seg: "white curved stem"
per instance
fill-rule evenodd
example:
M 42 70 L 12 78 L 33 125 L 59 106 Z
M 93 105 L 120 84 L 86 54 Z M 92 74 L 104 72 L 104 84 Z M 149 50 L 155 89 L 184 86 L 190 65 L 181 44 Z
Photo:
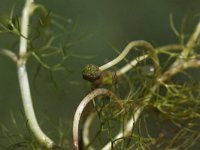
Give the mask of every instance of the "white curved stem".
M 27 121 L 29 127 L 35 136 L 38 141 L 43 145 L 48 148 L 52 148 L 54 146 L 54 142 L 49 138 L 44 133 L 40 128 L 35 115 L 34 109 L 32 103 L 31 95 L 30 90 L 28 78 L 26 68 L 25 66 L 22 66 L 18 67 L 18 75 L 21 92 L 22 98 L 25 114 Z
M 110 99 L 114 101 L 117 105 L 117 107 L 121 108 L 121 104 L 120 104 L 119 100 L 116 95 L 109 90 L 105 89 L 97 89 L 93 91 L 86 96 L 81 102 L 77 108 L 77 109 L 74 116 L 73 125 L 73 138 L 74 148 L 77 150 L 79 149 L 79 134 L 78 129 L 81 116 L 82 113 L 87 104 L 91 101 L 97 96 L 100 95 L 104 95 L 110 97 Z
M 156 54 L 153 47 L 150 43 L 149 43 L 145 41 L 141 40 L 139 41 L 134 41 L 130 42 L 120 54 L 120 55 L 111 61 L 99 67 L 100 70 L 103 71 L 115 65 L 125 58 L 125 57 L 130 51 L 131 50 L 135 47 L 143 47 L 147 48 L 148 51 L 149 49 L 149 53 L 151 54 L 149 54 L 155 64 L 156 69 L 158 65 L 159 67 L 159 62 Z

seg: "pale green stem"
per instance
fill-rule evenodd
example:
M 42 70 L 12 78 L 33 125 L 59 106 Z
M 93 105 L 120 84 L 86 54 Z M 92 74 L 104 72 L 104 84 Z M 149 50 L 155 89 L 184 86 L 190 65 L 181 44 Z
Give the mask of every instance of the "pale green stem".
M 10 50 L 4 49 L 0 49 L 0 53 L 4 55 L 9 57 L 10 59 L 16 63 L 17 63 L 18 60 L 17 55 Z
M 117 71 L 116 73 L 117 77 L 118 77 L 124 74 L 132 68 L 137 65 L 137 63 L 147 58 L 148 56 L 149 55 L 144 55 L 142 56 L 141 56 L 133 60 L 129 63 L 124 66 L 118 70 Z
M 31 9 L 31 8 L 34 2 L 34 0 L 26 0 L 25 5 L 22 12 L 21 28 L 21 34 L 22 36 L 20 38 L 19 53 L 20 56 L 24 56 L 27 52 L 27 42 L 29 27 L 29 16 L 31 12 L 30 13 Z
M 182 50 L 184 48 L 183 45 L 173 44 L 171 45 L 167 45 L 159 47 L 155 49 L 158 53 L 161 53 L 165 51 L 171 51 L 178 50 Z
M 200 20 L 197 25 L 195 30 L 187 43 L 186 47 L 190 48 L 189 49 L 193 48 L 197 41 L 200 35 Z
M 90 130 L 92 123 L 95 118 L 97 114 L 96 112 L 93 112 L 89 114 L 89 115 L 84 122 L 83 127 L 82 133 L 83 135 L 82 134 L 84 146 L 88 146 L 90 144 L 90 140 L 89 136 Z M 95 149 L 91 146 L 87 147 L 88 150 L 93 150 Z
M 54 146 L 54 142 L 49 138 L 44 133 L 40 128 L 36 118 L 33 106 L 31 97 L 30 88 L 28 80 L 27 71 L 25 67 L 19 67 L 18 70 L 18 75 L 20 86 L 22 98 L 25 113 L 26 119 L 27 117 L 27 122 L 29 126 L 29 127 L 35 136 L 38 141 L 43 145 L 48 148 L 52 148 Z
M 27 120 L 28 125 L 38 141 L 47 148 L 51 149 L 54 145 L 54 143 L 40 128 L 36 118 L 32 102 L 31 94 L 30 89 L 27 72 L 26 68 L 27 54 L 27 40 L 28 36 L 29 18 L 30 14 L 33 8 L 32 8 L 34 0 L 26 0 L 26 2 L 22 12 L 21 29 L 21 34 L 19 48 L 19 58 L 17 62 L 18 70 L 18 76 L 20 87 L 23 104 L 26 118 Z
M 196 43 L 200 35 L 200 21 L 199 21 L 195 29 L 195 30 L 192 35 L 188 41 L 184 50 L 180 58 L 182 59 L 183 57 L 183 59 L 188 57 L 189 55 L 190 54 L 197 43 Z

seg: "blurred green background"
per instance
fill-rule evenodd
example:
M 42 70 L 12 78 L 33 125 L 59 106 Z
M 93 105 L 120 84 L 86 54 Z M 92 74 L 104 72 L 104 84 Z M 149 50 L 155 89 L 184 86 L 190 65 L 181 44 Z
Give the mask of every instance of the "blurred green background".
M 28 62 L 28 71 L 32 94 L 34 107 L 39 121 L 43 129 L 55 139 L 57 136 L 57 128 L 59 125 L 59 120 L 65 120 L 71 126 L 73 115 L 77 106 L 81 100 L 89 90 L 88 84 L 82 80 L 81 73 L 81 69 L 88 63 L 94 63 L 101 66 L 105 61 L 113 59 L 118 54 L 112 49 L 115 48 L 120 51 L 125 47 L 128 42 L 135 40 L 146 40 L 154 44 L 154 46 L 177 43 L 178 39 L 173 33 L 169 24 L 169 15 L 173 14 L 175 27 L 179 30 L 184 17 L 189 16 L 191 22 L 187 23 L 187 28 L 189 33 L 194 27 L 196 21 L 191 21 L 198 17 L 200 12 L 200 0 L 112 0 L 51 0 L 35 1 L 45 5 L 47 9 L 54 13 L 63 17 L 69 22 L 61 25 L 66 26 L 66 30 L 71 30 L 68 26 L 76 26 L 71 38 L 71 42 L 78 41 L 69 51 L 80 56 L 95 56 L 87 59 L 71 56 L 65 62 L 65 66 L 69 69 L 68 73 L 62 71 L 54 73 L 54 77 L 57 84 L 56 88 L 44 71 L 37 76 L 36 80 L 34 80 L 38 63 L 32 59 Z M 11 132 L 16 130 L 11 117 L 13 115 L 19 128 L 26 125 L 23 118 L 23 110 L 17 77 L 16 66 L 6 57 L 0 55 L 0 123 L 8 128 Z M 0 0 L 0 15 L 8 15 L 15 4 L 15 13 L 19 14 L 24 2 L 21 0 Z M 6 48 L 11 49 L 14 41 L 10 35 L 4 34 L 0 34 L 0 48 Z M 8 141 L 2 136 L 0 139 L 0 144 L 5 145 Z

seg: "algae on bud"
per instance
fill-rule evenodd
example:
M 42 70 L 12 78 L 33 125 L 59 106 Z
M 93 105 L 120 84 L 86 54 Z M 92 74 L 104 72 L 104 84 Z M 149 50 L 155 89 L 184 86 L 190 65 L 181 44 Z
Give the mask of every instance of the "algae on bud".
M 89 64 L 85 66 L 82 72 L 83 79 L 87 80 L 91 82 L 93 82 L 98 79 L 99 79 L 101 75 L 101 70 L 100 72 L 99 67 L 93 64 Z

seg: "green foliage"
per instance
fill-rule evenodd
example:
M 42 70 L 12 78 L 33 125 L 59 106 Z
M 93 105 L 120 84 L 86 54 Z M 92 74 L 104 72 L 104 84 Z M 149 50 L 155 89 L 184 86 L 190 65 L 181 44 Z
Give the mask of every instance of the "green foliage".
M 170 20 L 171 28 L 179 39 L 178 45 L 168 45 L 155 49 L 155 54 L 164 59 L 161 63 L 159 76 L 154 76 L 154 69 L 158 69 L 152 67 L 152 61 L 148 59 L 139 63 L 137 66 L 133 66 L 129 72 L 117 78 L 117 82 L 113 83 L 115 77 L 115 73 L 111 71 L 104 74 L 100 71 L 98 66 L 92 64 L 86 65 L 82 72 L 83 78 L 93 83 L 100 79 L 103 87 L 112 89 L 121 99 L 123 107 L 120 111 L 116 110 L 114 103 L 110 103 L 103 100 L 107 98 L 99 97 L 93 104 L 93 109 L 89 110 L 88 116 L 95 113 L 93 121 L 94 125 L 88 130 L 92 131 L 90 134 L 91 139 L 87 145 L 82 145 L 86 149 L 92 146 L 98 149 L 102 148 L 107 142 L 112 142 L 112 149 L 119 149 L 152 150 L 156 149 L 175 150 L 188 150 L 197 144 L 200 139 L 200 86 L 199 81 L 195 80 L 188 70 L 184 70 L 184 65 L 191 60 L 200 58 L 199 51 L 199 38 L 190 48 L 185 42 L 184 36 L 179 33 L 175 27 L 171 15 Z M 66 50 L 73 46 L 77 43 L 76 42 L 62 41 L 62 32 L 66 32 L 65 27 L 59 23 L 62 19 L 51 12 L 47 11 L 42 5 L 37 5 L 37 13 L 32 17 L 29 29 L 30 38 L 28 38 L 28 57 L 33 57 L 42 68 L 51 72 L 61 70 L 68 71 L 64 64 L 67 58 L 71 56 L 76 56 Z M 17 133 L 17 135 L 11 135 L 7 128 L 1 124 L 2 137 L 10 140 L 10 146 L 2 146 L 3 149 L 13 150 L 16 149 L 26 149 L 39 150 L 43 149 L 29 132 L 27 127 L 28 136 L 23 136 L 26 134 Z M 14 9 L 9 16 L 1 19 L 0 28 L 0 33 L 10 33 L 18 37 L 21 36 L 20 31 L 20 18 L 18 15 L 14 16 Z M 59 137 L 59 146 L 66 148 L 71 144 L 65 134 L 69 126 L 61 121 L 58 131 Z M 132 132 L 115 140 L 115 136 L 120 130 L 123 135 L 127 123 L 130 118 L 136 119 L 134 121 Z M 189 53 L 186 58 L 180 59 L 180 55 L 186 48 Z M 134 116 L 137 110 L 141 110 L 141 114 L 137 120 Z M 180 76 L 185 80 L 177 80 Z M 196 66 L 195 67 L 199 67 L 198 63 Z M 76 55 L 78 59 L 81 58 Z
M 118 77 L 118 81 L 115 88 L 111 87 L 120 98 L 122 98 L 123 109 L 119 112 L 112 105 L 114 104 L 104 102 L 101 98 L 94 103 L 95 111 L 98 117 L 93 121 L 94 125 L 91 129 L 92 131 L 91 140 L 85 148 L 94 147 L 94 149 L 103 148 L 107 142 L 112 142 L 112 149 L 122 149 L 151 150 L 155 149 L 162 150 L 170 150 L 174 149 L 179 150 L 186 150 L 194 148 L 200 140 L 200 96 L 199 91 L 200 87 L 199 80 L 195 80 L 191 72 L 188 68 L 198 68 L 197 61 L 192 61 L 195 59 L 199 60 L 199 35 L 196 42 L 195 40 L 191 45 L 191 40 L 184 45 L 181 42 L 180 45 L 167 45 L 156 49 L 157 55 L 162 58 L 165 57 L 165 61 L 161 62 L 160 76 L 156 76 L 151 73 L 147 75 L 144 71 L 144 67 L 149 66 L 149 61 L 140 62 L 135 68 L 135 66 L 126 74 L 124 76 Z M 141 114 L 134 124 L 132 132 L 126 135 L 125 130 L 127 128 L 126 124 L 130 118 L 135 116 L 137 110 L 141 110 Z M 116 139 L 115 136 L 120 131 L 123 136 Z M 186 58 L 180 58 L 183 53 Z M 185 56 L 185 51 L 188 51 L 188 55 Z M 195 64 L 189 65 L 190 62 Z M 100 126 L 96 126 L 97 123 Z

